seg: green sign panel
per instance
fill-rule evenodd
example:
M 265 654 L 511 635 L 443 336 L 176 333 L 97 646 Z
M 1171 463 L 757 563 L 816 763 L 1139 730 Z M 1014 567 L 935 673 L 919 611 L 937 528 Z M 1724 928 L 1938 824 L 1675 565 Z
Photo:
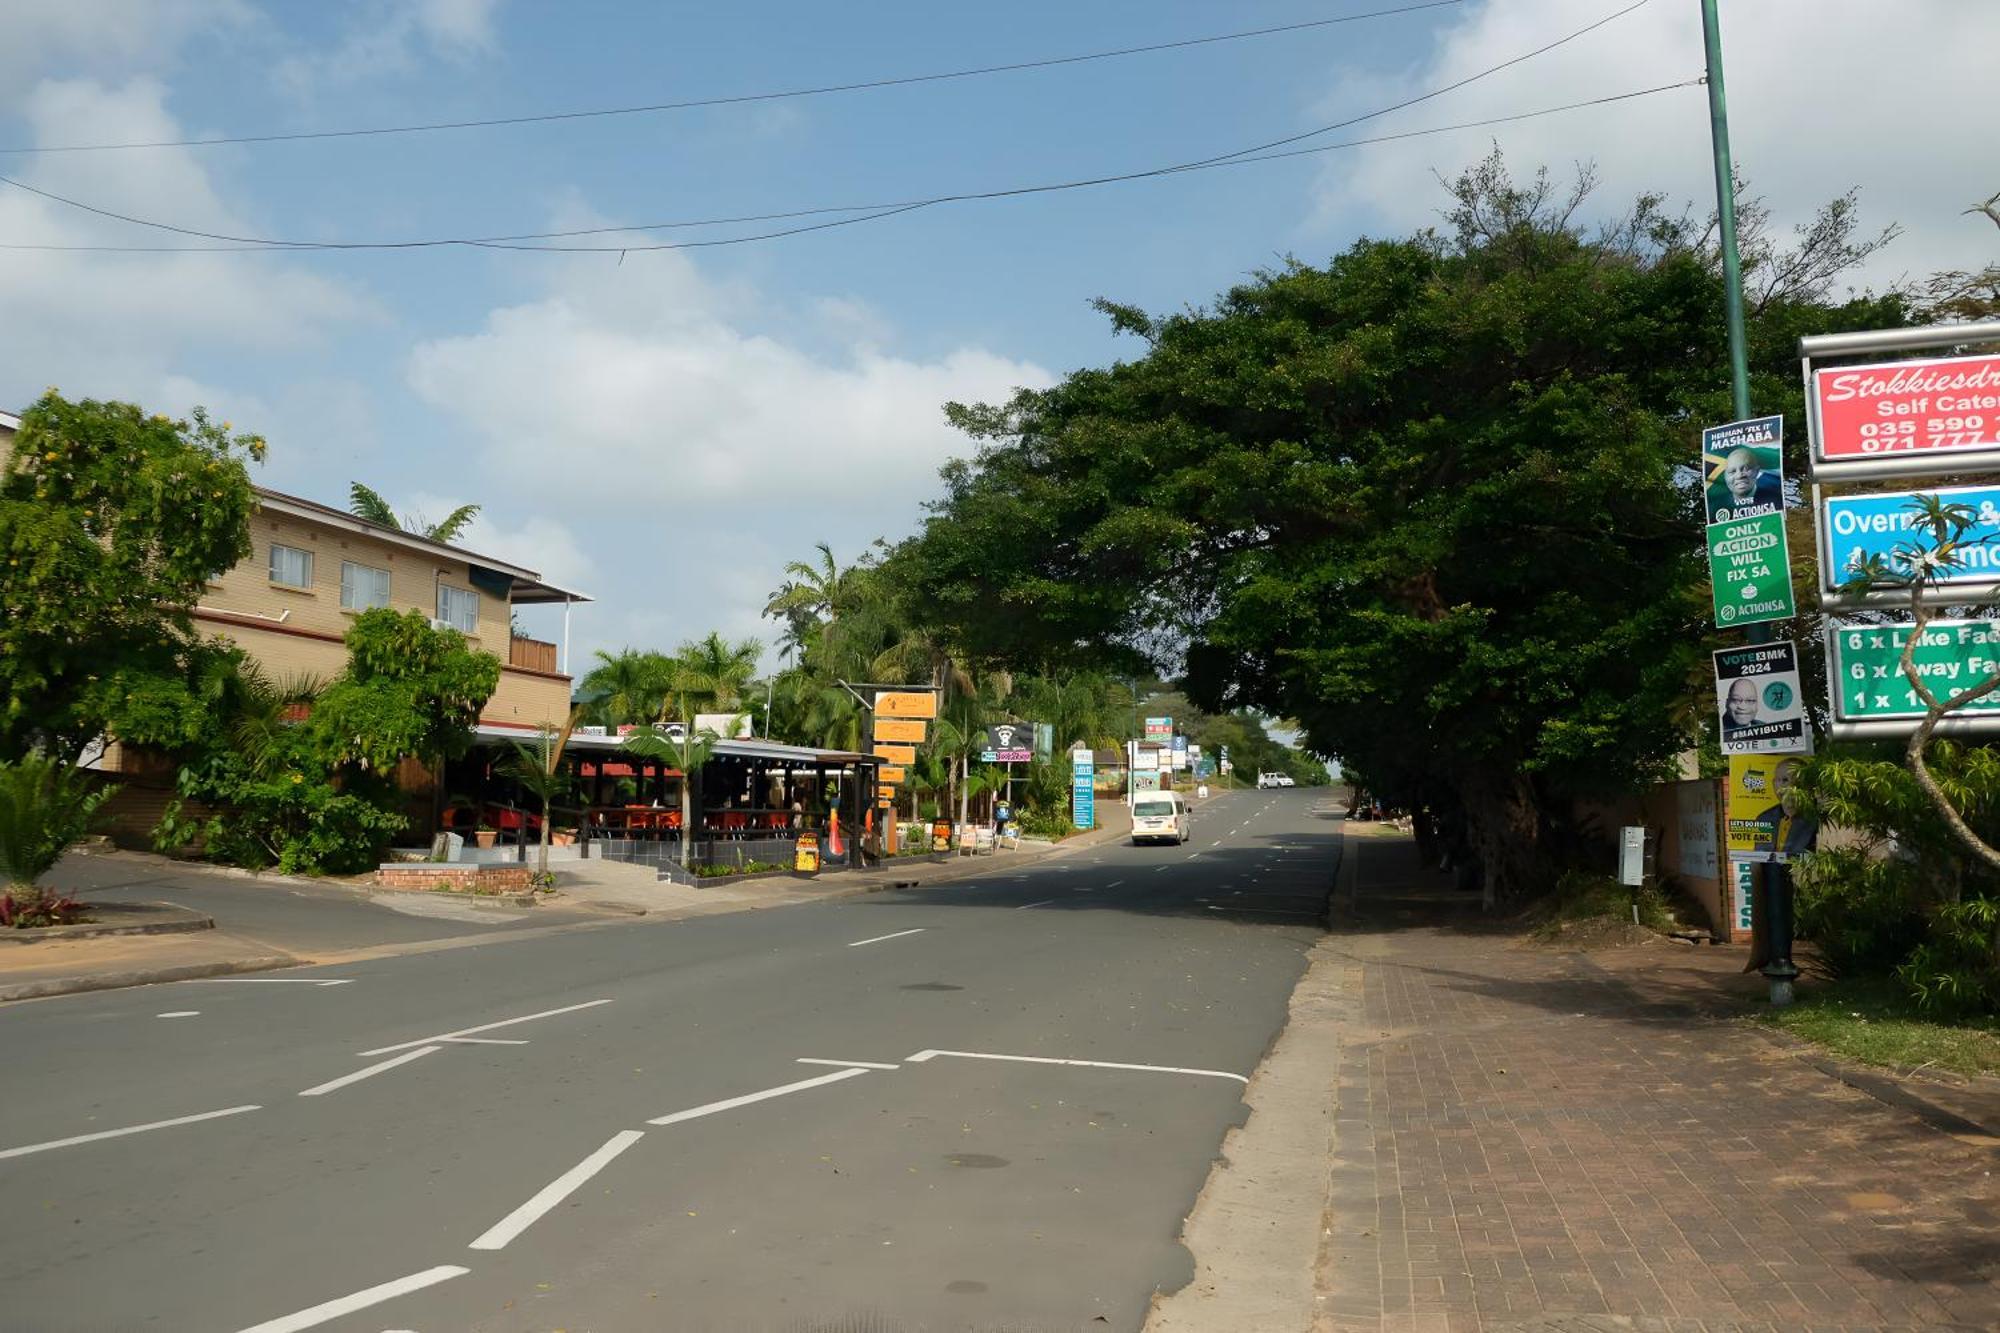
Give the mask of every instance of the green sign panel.
M 1901 670 L 1899 660 L 1913 628 L 1906 624 L 1837 627 L 1831 635 L 1829 674 L 1835 684 L 1836 721 L 1920 719 L 1927 710 Z M 1940 702 L 1980 684 L 2000 670 L 2000 620 L 1952 621 L 1938 620 L 1927 626 L 1913 656 L 1914 668 Z M 2000 691 L 1967 704 L 1963 711 L 1968 715 L 2000 712 Z
M 1716 625 L 1726 628 L 1793 618 L 1795 610 L 1783 511 L 1710 525 L 1706 529 Z

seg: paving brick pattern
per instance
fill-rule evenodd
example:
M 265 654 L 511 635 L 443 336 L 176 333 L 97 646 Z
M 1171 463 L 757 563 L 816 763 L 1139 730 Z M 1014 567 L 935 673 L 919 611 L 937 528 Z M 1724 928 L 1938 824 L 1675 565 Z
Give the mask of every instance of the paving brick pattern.
M 1948 1134 L 1843 1084 L 1670 988 L 1632 986 L 1585 955 L 1555 953 L 1477 929 L 1460 900 L 1418 868 L 1407 842 L 1353 839 L 1360 882 L 1353 916 L 1339 927 L 1350 964 L 1348 1043 L 1341 1056 L 1328 1215 L 1320 1267 L 1317 1333 L 1462 1333 L 1467 1330 L 1674 1333 L 1797 1330 L 2000 1330 L 2000 1141 Z

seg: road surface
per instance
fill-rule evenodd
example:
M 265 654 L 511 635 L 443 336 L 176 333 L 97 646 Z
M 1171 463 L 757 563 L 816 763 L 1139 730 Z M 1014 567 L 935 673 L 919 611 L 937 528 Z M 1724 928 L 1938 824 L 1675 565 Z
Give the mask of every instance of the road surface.
M 0 1324 L 31 1330 L 636 1330 L 1138 1329 L 1154 1291 L 1184 1285 L 1192 1269 L 1177 1235 L 1228 1129 L 1241 1120 L 1243 1082 L 1278 1031 L 1336 869 L 1340 827 L 1321 792 L 1224 793 L 1197 807 L 1192 842 L 1176 847 L 1084 846 L 949 886 L 672 923 L 544 934 L 443 953 L 21 1003 L 0 1010 Z

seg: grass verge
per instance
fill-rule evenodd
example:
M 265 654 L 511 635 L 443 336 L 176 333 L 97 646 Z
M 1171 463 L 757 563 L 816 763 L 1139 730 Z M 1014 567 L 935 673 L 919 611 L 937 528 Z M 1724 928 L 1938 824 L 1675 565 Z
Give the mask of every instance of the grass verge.
M 1929 1068 L 1970 1075 L 2000 1075 L 2000 1018 L 1975 1019 L 1962 1023 L 1946 1023 L 1922 1016 L 1899 990 L 1889 983 L 1857 980 L 1808 985 L 1797 1002 L 1785 1009 L 1760 1013 L 1755 1019 L 1820 1046 L 1836 1056 L 1865 1064 L 1903 1069 Z

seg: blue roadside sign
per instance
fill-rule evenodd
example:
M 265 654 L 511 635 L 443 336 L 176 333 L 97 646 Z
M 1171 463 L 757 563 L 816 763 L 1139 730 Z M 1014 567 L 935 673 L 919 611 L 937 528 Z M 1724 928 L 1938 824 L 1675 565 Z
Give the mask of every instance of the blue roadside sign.
M 1898 547 L 1927 549 L 1935 543 L 1914 526 L 1918 513 L 1915 502 L 1919 496 L 1934 496 L 1945 504 L 1970 509 L 1973 520 L 1949 561 L 1939 564 L 1932 581 L 1939 586 L 2000 585 L 2000 485 L 1980 485 L 1825 497 L 1822 518 L 1822 592 L 1831 594 L 1877 559 L 1890 575 L 1906 577 L 1911 573 L 1907 561 L 1899 557 Z

